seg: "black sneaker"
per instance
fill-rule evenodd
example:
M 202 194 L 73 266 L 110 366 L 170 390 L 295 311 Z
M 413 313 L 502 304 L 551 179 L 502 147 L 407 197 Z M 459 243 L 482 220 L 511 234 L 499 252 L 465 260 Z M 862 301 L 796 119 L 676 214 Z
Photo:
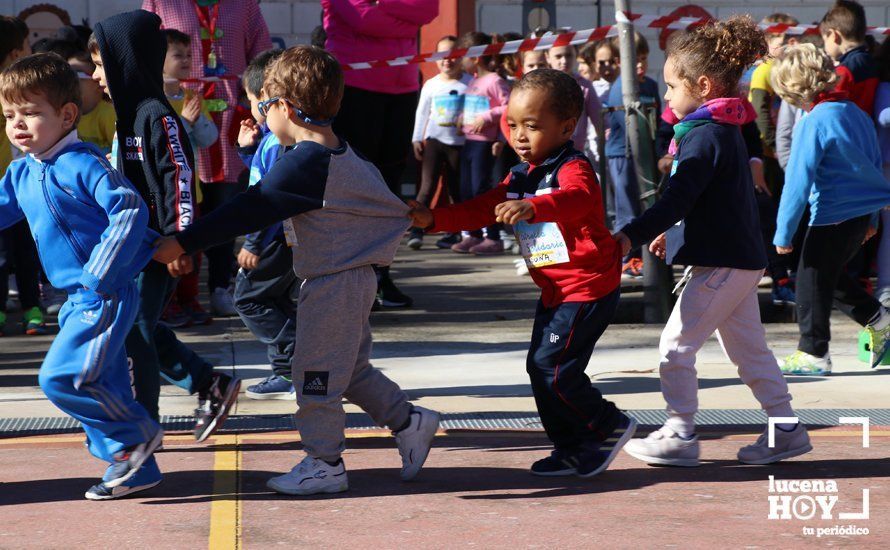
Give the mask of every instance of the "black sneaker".
M 223 425 L 231 407 L 237 400 L 238 393 L 240 389 L 241 381 L 228 375 L 215 372 L 212 376 L 212 381 L 208 389 L 203 392 L 199 392 L 199 405 L 195 412 L 195 422 L 194 434 L 197 441 L 202 442 Z
M 378 294 L 376 300 L 380 308 L 392 309 L 397 308 L 408 308 L 412 306 L 413 302 L 412 298 L 402 293 L 396 286 L 389 276 L 383 276 L 378 283 Z
M 107 481 L 103 481 L 89 489 L 84 495 L 87 500 L 109 500 L 119 498 L 139 492 L 145 491 L 160 484 L 162 480 L 162 475 L 155 460 L 148 460 L 131 479 L 124 483 L 115 487 L 110 487 Z
M 530 469 L 532 475 L 548 477 L 576 475 L 579 461 L 575 454 L 555 449 L 550 456 L 539 460 L 533 463 Z
M 586 450 L 579 453 L 579 464 L 577 468 L 577 476 L 585 478 L 592 477 L 604 471 L 610 464 L 621 449 L 633 436 L 637 427 L 637 422 L 632 418 L 620 412 L 621 417 L 617 426 L 604 441 L 598 443 L 593 450 Z
M 164 432 L 160 428 L 150 440 L 127 448 L 114 454 L 114 461 L 109 467 L 103 480 L 103 485 L 110 489 L 117 487 L 125 483 L 137 473 L 141 467 L 152 455 L 161 443 L 163 439 Z
M 452 233 L 448 234 L 436 241 L 436 247 L 440 249 L 445 249 L 450 250 L 453 245 L 458 243 L 462 240 L 461 233 Z

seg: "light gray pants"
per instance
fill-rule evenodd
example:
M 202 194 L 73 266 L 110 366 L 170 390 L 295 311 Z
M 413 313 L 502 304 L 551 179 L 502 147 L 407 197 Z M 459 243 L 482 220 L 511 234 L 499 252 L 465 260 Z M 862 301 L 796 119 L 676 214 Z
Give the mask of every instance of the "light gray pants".
M 395 429 L 407 423 L 411 408 L 407 396 L 397 385 L 369 363 L 372 341 L 369 316 L 376 295 L 377 281 L 372 266 L 362 267 L 305 280 L 300 289 L 296 318 L 296 336 L 292 375 L 297 397 L 296 421 L 306 453 L 310 456 L 329 461 L 337 460 L 345 447 L 345 413 L 342 403 L 343 397 L 365 410 L 378 425 Z
M 764 270 L 693 267 L 691 277 L 682 292 L 663 331 L 660 342 L 660 371 L 661 387 L 670 417 L 668 425 L 683 435 L 690 433 L 694 425 L 694 415 L 698 409 L 698 381 L 695 366 L 696 354 L 710 336 L 716 331 L 718 339 L 727 357 L 737 367 L 740 378 L 752 391 L 755 397 L 769 416 L 792 416 L 791 399 L 787 384 L 779 368 L 777 360 L 767 344 L 757 298 L 757 286 Z

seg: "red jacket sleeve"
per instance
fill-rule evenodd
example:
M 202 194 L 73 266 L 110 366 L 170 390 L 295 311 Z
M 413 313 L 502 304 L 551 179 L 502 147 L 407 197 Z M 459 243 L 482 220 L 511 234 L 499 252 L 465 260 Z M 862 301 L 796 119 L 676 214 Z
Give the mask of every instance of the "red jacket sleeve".
M 601 208 L 602 198 L 601 192 L 596 176 L 589 163 L 580 159 L 567 162 L 560 168 L 557 176 L 560 183 L 560 189 L 552 193 L 528 199 L 534 207 L 535 214 L 532 223 L 547 222 L 572 222 L 590 214 L 596 208 Z
M 495 223 L 494 207 L 506 200 L 508 178 L 502 183 L 493 189 L 468 201 L 447 207 L 433 209 L 434 223 L 431 232 L 456 232 L 464 230 L 475 230 Z

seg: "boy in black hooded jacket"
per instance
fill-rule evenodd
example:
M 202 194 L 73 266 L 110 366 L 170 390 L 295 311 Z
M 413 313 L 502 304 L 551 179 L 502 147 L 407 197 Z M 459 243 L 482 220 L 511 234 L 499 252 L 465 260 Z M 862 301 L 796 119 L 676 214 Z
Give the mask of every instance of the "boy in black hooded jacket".
M 96 70 L 93 77 L 112 99 L 117 115 L 117 154 L 114 162 L 140 192 L 151 212 L 150 226 L 164 236 L 174 234 L 189 226 L 194 219 L 193 158 L 182 123 L 166 98 L 163 87 L 163 71 L 167 42 L 160 30 L 161 20 L 155 15 L 142 9 L 113 16 L 98 23 L 88 44 Z M 132 359 L 133 377 L 137 399 L 156 420 L 159 416 L 158 403 L 161 373 L 171 382 L 199 396 L 194 434 L 198 442 L 206 439 L 221 425 L 237 398 L 240 381 L 222 373 L 214 372 L 212 366 L 180 342 L 169 328 L 157 322 L 176 285 L 178 276 L 192 270 L 188 257 L 165 266 L 152 261 L 137 278 L 141 302 L 136 321 L 126 343 L 128 355 Z

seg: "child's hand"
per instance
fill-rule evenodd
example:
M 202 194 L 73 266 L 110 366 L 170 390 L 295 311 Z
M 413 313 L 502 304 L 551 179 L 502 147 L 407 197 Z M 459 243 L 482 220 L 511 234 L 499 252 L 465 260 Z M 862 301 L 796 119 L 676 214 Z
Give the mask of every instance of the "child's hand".
M 790 254 L 793 250 L 793 246 L 784 247 L 782 246 L 776 246 L 776 250 L 778 254 L 784 255 L 785 254 Z
M 259 127 L 253 119 L 246 119 L 241 121 L 237 143 L 241 147 L 251 147 L 257 144 L 260 138 L 261 132 Z
M 242 268 L 246 270 L 252 270 L 256 268 L 259 260 L 259 256 L 253 253 L 242 247 L 237 255 L 237 259 L 238 265 Z
M 666 256 L 666 238 L 664 233 L 655 238 L 649 245 L 649 249 L 651 253 L 652 253 L 661 259 L 664 260 Z
M 674 158 L 672 155 L 665 155 L 659 159 L 657 165 L 659 171 L 663 174 L 669 174 L 671 171 Z
M 471 126 L 471 132 L 477 134 L 481 133 L 485 126 L 485 121 L 481 115 L 478 115 L 475 119 Z
M 772 194 L 766 181 L 764 175 L 763 163 L 753 158 L 749 163 L 751 170 L 753 183 L 756 191 L 764 193 L 771 198 Z
M 407 217 L 412 220 L 412 226 L 423 229 L 427 228 L 433 225 L 434 221 L 434 217 L 430 209 L 415 200 L 410 200 L 406 202 L 410 208 Z
M 622 257 L 626 256 L 630 252 L 632 245 L 630 240 L 624 233 L 620 231 L 612 235 L 618 244 L 621 250 Z
M 509 200 L 495 206 L 494 212 L 497 220 L 495 221 L 511 225 L 523 220 L 529 220 L 533 218 L 535 213 L 534 208 L 531 202 L 527 200 Z
M 499 141 L 495 141 L 492 145 L 492 156 L 495 157 L 499 157 L 505 146 L 503 142 Z
M 189 123 L 193 126 L 201 114 L 202 102 L 200 95 L 192 95 L 185 98 L 181 114 L 181 118 Z
M 878 230 L 877 228 L 870 225 L 868 227 L 862 244 L 866 244 L 865 243 L 876 235 Z
M 193 264 L 191 256 L 185 255 L 181 255 L 179 258 L 167 264 L 168 271 L 172 277 L 180 277 L 189 274 L 193 269 Z
M 423 157 L 424 147 L 424 143 L 421 141 L 416 141 L 412 143 L 413 147 L 413 152 L 415 157 L 418 162 L 422 161 Z
M 185 253 L 178 241 L 172 236 L 162 237 L 153 242 L 156 249 L 153 255 L 153 259 L 163 264 L 169 264 L 175 261 Z

